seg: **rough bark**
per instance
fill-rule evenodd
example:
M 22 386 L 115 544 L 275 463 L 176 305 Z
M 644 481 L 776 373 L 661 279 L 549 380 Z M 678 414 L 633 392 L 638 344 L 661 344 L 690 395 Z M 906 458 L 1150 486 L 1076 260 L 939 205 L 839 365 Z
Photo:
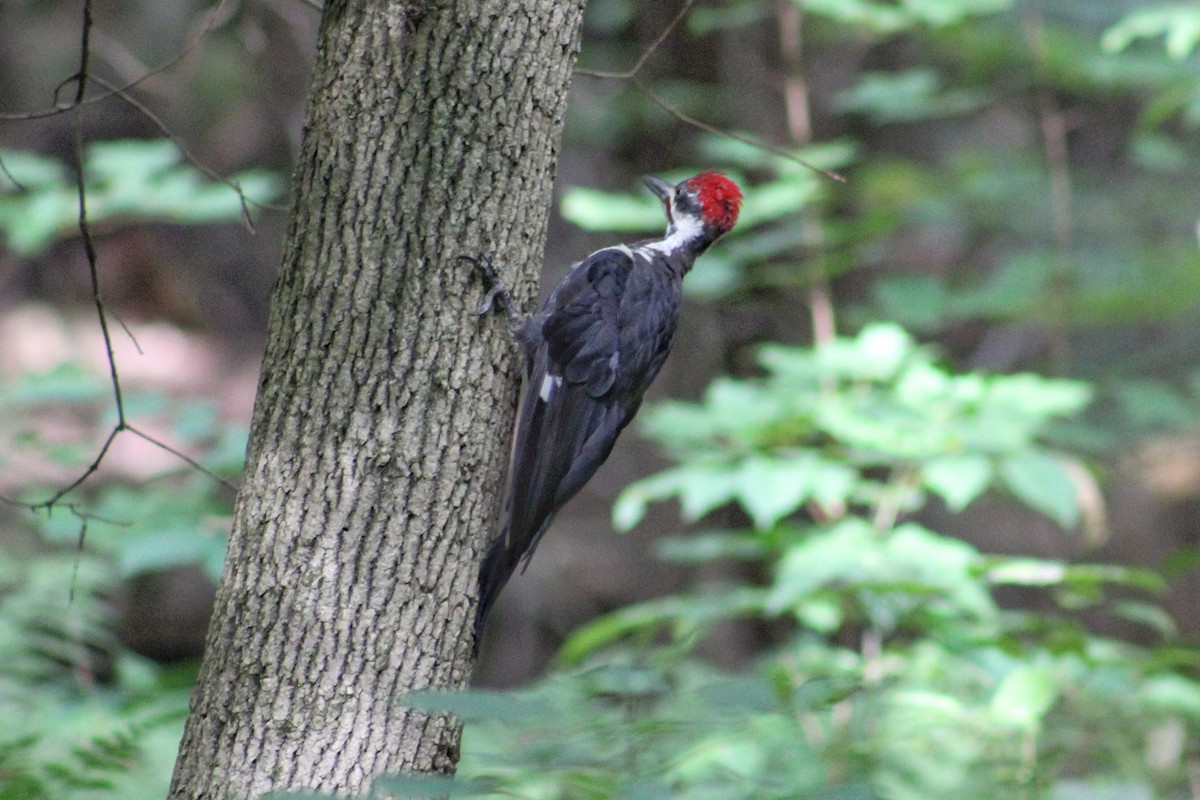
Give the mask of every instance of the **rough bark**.
M 490 252 L 514 283 L 519 298 L 529 299 L 540 259 L 558 141 L 584 0 L 442 0 L 436 3 L 326 0 L 289 232 L 272 304 L 267 347 L 227 561 L 171 789 L 171 798 L 246 798 L 272 791 L 357 792 L 382 772 L 450 772 L 456 762 L 459 732 L 453 721 L 408 710 L 399 702 L 407 690 L 464 685 L 471 670 L 470 628 L 478 554 L 493 526 L 516 390 L 516 354 L 500 320 L 472 318 L 481 284 L 456 254 Z

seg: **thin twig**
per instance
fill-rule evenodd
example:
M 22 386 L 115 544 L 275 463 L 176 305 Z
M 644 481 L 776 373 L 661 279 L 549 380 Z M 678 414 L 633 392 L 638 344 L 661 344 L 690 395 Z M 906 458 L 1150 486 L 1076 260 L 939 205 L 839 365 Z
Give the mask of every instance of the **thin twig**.
M 74 601 L 79 569 L 83 558 L 76 558 L 74 561 L 71 578 L 69 582 L 68 601 L 68 606 L 73 605 Z M 77 551 L 81 556 L 84 549 L 88 527 L 88 518 L 80 517 L 80 529 L 77 544 Z
M 127 92 L 135 88 L 141 83 L 174 67 L 190 54 L 217 24 L 224 7 L 229 0 L 218 0 L 200 28 L 178 53 L 129 83 L 121 87 L 121 91 Z M 70 83 L 75 76 L 71 77 L 58 86 L 54 93 L 53 107 L 37 111 L 27 112 L 0 112 L 0 121 L 28 121 L 46 118 L 67 112 L 79 105 L 98 103 L 111 98 L 117 93 L 112 91 L 86 98 L 81 98 L 75 103 L 60 104 L 57 97 L 63 86 Z M 87 27 L 91 27 L 90 12 Z
M 73 481 L 43 501 L 32 503 L 19 503 L 35 511 L 41 509 L 51 510 L 65 497 L 96 473 L 118 435 L 127 431 L 171 454 L 229 488 L 236 489 L 231 483 L 180 451 L 128 424 L 123 395 L 106 308 L 101 294 L 97 253 L 89 225 L 85 176 L 85 157 L 83 116 L 88 82 L 94 81 L 109 88 L 113 93 L 132 103 L 161 126 L 157 117 L 119 89 L 90 74 L 90 37 L 92 25 L 92 0 L 84 0 L 80 47 L 80 60 L 77 72 L 61 84 L 56 92 L 74 82 L 75 92 L 71 107 L 74 111 L 75 182 L 77 191 L 78 218 L 77 222 L 87 259 L 93 302 L 104 342 L 117 419 L 97 454 L 84 471 Z M 141 348 L 124 322 L 118 319 L 140 352 Z M 84 522 L 80 536 L 86 535 L 86 517 L 81 517 Z M 12 499 L 0 496 L 0 501 L 12 503 Z M 246 199 L 238 189 L 246 212 Z
M 109 313 L 118 323 L 133 345 L 138 355 L 145 355 L 136 337 L 130 328 L 118 314 L 110 309 Z
M 246 196 L 240 185 L 235 181 L 221 175 L 203 163 L 163 121 L 147 106 L 130 94 L 100 78 L 92 77 L 94 82 L 108 89 L 116 96 L 137 110 L 150 121 L 166 137 L 175 145 L 189 162 L 206 176 L 229 187 L 237 193 L 241 207 L 243 224 L 252 235 L 257 233 L 250 212 L 250 204 L 263 208 L 282 211 L 287 209 L 277 205 L 261 203 Z
M 84 172 L 83 101 L 89 79 L 90 33 L 93 21 L 91 11 L 92 0 L 84 0 L 80 64 L 75 76 L 76 90 L 74 101 L 75 118 L 74 123 L 75 167 L 78 213 L 77 221 L 87 260 L 93 301 L 104 341 L 118 419 L 113 436 L 125 426 L 125 411 L 112 340 L 100 291 L 96 248 L 91 234 L 87 211 L 87 197 Z M 113 441 L 111 435 L 104 449 Z
M 1066 372 L 1071 350 L 1066 331 L 1070 310 L 1069 271 L 1068 260 L 1075 236 L 1075 223 L 1072 202 L 1072 185 L 1070 172 L 1067 122 L 1051 91 L 1045 30 L 1040 16 L 1030 13 L 1023 16 L 1025 37 L 1033 60 L 1035 79 L 1034 93 L 1036 97 L 1046 165 L 1050 186 L 1051 221 L 1056 257 L 1055 268 L 1051 276 L 1052 290 L 1049 295 L 1049 316 L 1052 322 L 1049 340 L 1049 354 L 1052 367 L 1060 374 Z
M 591 77 L 605 79 L 617 79 L 621 80 L 634 78 L 648 60 L 660 47 L 684 18 L 694 4 L 695 0 L 686 0 L 675 16 L 661 32 L 651 45 L 647 48 L 629 69 L 617 72 L 582 69 L 577 69 L 576 73 Z
M 655 93 L 639 78 L 634 77 L 629 80 L 651 100 L 662 109 L 682 122 L 715 135 L 749 145 L 789 160 L 839 183 L 846 183 L 847 179 L 837 172 L 822 168 L 779 147 L 732 132 L 723 130 L 690 116 L 676 109 Z
M 81 520 L 95 521 L 110 525 L 121 527 L 129 527 L 132 523 L 126 520 L 120 520 L 80 509 L 78 505 L 74 503 L 67 503 L 63 506 L 68 509 L 72 514 Z
M 33 503 L 20 503 L 33 510 L 50 509 L 56 506 L 60 500 L 80 486 L 98 470 L 114 440 L 123 428 L 115 426 L 109 433 L 102 447 L 84 472 L 71 483 L 65 487 L 58 490 L 46 500 Z
M 235 492 L 239 489 L 237 485 L 221 476 L 202 464 L 194 458 L 131 425 L 125 425 L 123 429 L 174 456 L 208 477 L 218 482 L 228 489 Z
M 593 78 L 629 81 L 663 110 L 685 124 L 721 137 L 737 141 L 784 158 L 837 182 L 845 184 L 847 179 L 837 172 L 821 168 L 778 147 L 738 134 L 723 130 L 683 113 L 652 91 L 638 76 L 641 69 L 677 27 L 694 5 L 695 0 L 685 0 L 678 12 L 628 70 L 620 71 L 602 71 L 577 68 L 576 73 Z
M 88 220 L 84 170 L 83 109 L 77 105 L 74 129 L 76 164 L 76 179 L 78 210 L 78 225 L 87 260 L 93 300 L 104 343 L 118 419 L 114 431 L 119 432 L 125 425 L 125 413 L 121 386 L 114 353 L 114 348 L 99 284 L 97 255 Z M 77 97 L 82 96 L 82 87 L 87 83 L 86 56 L 79 75 L 80 90 Z M 90 5 L 91 0 L 85 0 L 85 6 Z M 86 11 L 84 19 L 89 19 Z
M 802 35 L 804 18 L 802 8 L 786 0 L 778 0 L 777 13 L 781 49 L 785 68 L 783 97 L 788 130 L 793 143 L 801 147 L 810 144 L 813 136 L 808 87 L 804 69 Z M 808 252 L 812 278 L 808 290 L 808 302 L 810 310 L 814 344 L 821 346 L 836 339 L 836 319 L 823 229 L 812 204 L 807 204 L 800 211 L 802 229 Z
M 24 193 L 28 191 L 27 187 L 22 184 L 12 173 L 5 162 L 2 154 L 0 154 L 0 174 L 2 174 L 11 182 L 18 192 Z

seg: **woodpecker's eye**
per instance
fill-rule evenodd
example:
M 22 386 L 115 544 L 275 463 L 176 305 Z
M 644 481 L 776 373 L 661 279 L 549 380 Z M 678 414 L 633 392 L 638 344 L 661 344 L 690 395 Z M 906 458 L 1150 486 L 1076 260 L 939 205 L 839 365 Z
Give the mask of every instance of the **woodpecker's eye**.
M 681 184 L 675 190 L 672 204 L 676 211 L 682 212 L 688 214 L 697 214 L 699 211 L 699 204 L 695 194 L 687 187 Z

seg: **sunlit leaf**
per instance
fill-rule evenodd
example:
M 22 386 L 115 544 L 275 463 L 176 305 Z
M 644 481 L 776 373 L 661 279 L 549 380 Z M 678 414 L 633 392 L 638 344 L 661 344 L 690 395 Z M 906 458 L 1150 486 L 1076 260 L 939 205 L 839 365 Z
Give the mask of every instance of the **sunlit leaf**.
M 1002 680 L 991 699 L 990 710 L 993 718 L 1002 723 L 1025 729 L 1035 728 L 1058 699 L 1060 689 L 1052 671 L 1044 667 L 1029 665 L 1019 665 L 1012 669 Z
M 90 222 L 133 219 L 160 220 L 191 224 L 240 220 L 247 211 L 236 185 L 248 204 L 268 202 L 279 195 L 283 182 L 277 175 L 256 169 L 234 175 L 225 182 L 212 180 L 184 160 L 183 154 L 174 143 L 166 139 L 101 141 L 90 144 L 84 154 L 84 179 Z M 55 168 L 43 157 L 4 152 L 4 163 L 21 182 L 24 192 L 13 192 L 0 181 L 0 230 L 10 248 L 19 255 L 32 256 L 49 246 L 58 237 L 76 233 L 79 213 L 76 184 L 66 167 Z
M 999 466 L 999 474 L 1004 483 L 1019 500 L 1033 509 L 1045 514 L 1065 528 L 1073 527 L 1079 520 L 1079 508 L 1075 485 L 1063 463 L 1058 457 L 1045 452 L 1029 450 L 1003 458 Z
M 897 122 L 911 122 L 966 113 L 981 108 L 988 100 L 986 93 L 977 90 L 945 89 L 938 75 L 930 69 L 916 68 L 900 72 L 864 73 L 857 84 L 835 96 L 835 106 L 841 110 L 867 114 L 878 124 Z
M 940 496 L 952 511 L 961 511 L 987 489 L 992 477 L 992 468 L 990 460 L 984 455 L 951 455 L 939 457 L 928 461 L 920 467 L 922 484 Z
M 805 455 L 790 459 L 770 459 L 759 457 L 748 458 L 741 464 L 736 476 L 738 501 L 750 516 L 757 528 L 768 529 L 785 516 L 796 511 L 810 493 L 812 479 L 815 467 L 813 457 Z
M 866 521 L 850 517 L 822 532 L 816 533 L 786 551 L 779 563 L 773 586 L 768 601 L 768 610 L 778 614 L 799 603 L 820 587 L 835 581 L 854 582 L 872 571 L 883 556 L 881 543 L 877 534 Z
M 1182 60 L 1191 54 L 1200 42 L 1200 9 L 1191 4 L 1176 4 L 1155 8 L 1134 11 L 1106 31 L 1101 44 L 1107 52 L 1117 52 L 1125 50 L 1134 40 L 1164 36 L 1166 53 L 1173 59 Z
M 565 191 L 560 206 L 560 212 L 564 218 L 585 230 L 594 231 L 638 231 L 642 232 L 658 230 L 664 227 L 663 203 L 648 192 L 637 195 L 616 194 L 585 187 L 570 187 Z

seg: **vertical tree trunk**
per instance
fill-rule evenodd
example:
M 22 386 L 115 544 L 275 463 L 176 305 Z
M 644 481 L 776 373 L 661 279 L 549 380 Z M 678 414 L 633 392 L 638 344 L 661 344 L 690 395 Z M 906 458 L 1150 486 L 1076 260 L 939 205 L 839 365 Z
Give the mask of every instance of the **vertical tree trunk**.
M 462 686 L 469 676 L 477 552 L 493 525 L 515 397 L 515 351 L 500 319 L 477 320 L 469 314 L 480 297 L 480 282 L 456 254 L 488 252 L 515 282 L 519 297 L 529 298 L 540 259 L 553 171 L 584 0 L 391 0 L 326 0 L 304 141 L 296 172 L 291 224 L 270 317 L 268 343 L 230 547 L 170 797 L 222 800 L 291 789 L 354 793 L 384 771 L 451 772 L 456 761 L 459 731 L 450 720 L 406 710 L 398 700 L 409 689 Z

